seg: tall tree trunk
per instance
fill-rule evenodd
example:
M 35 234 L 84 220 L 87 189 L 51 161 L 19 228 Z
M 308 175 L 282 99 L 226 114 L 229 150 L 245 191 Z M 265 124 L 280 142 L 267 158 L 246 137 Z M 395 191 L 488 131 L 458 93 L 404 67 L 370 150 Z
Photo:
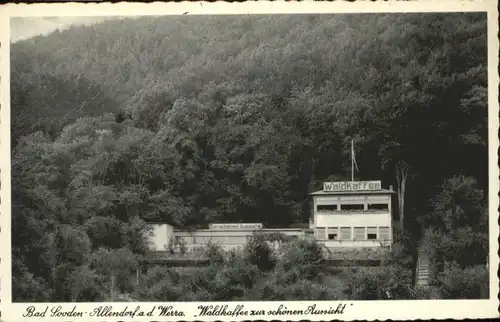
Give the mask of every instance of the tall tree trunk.
M 405 220 L 404 206 L 405 194 L 405 190 L 408 173 L 408 166 L 404 163 L 399 163 L 396 167 L 397 190 L 398 194 L 398 206 L 401 230 L 403 234 L 405 231 L 404 218 Z
M 419 254 L 418 253 L 418 247 L 410 234 L 406 232 L 405 227 L 405 210 L 404 206 L 405 196 L 405 191 L 409 168 L 409 166 L 403 161 L 398 163 L 396 167 L 397 190 L 398 194 L 398 206 L 401 232 L 403 236 L 404 245 L 410 253 L 412 258 L 412 280 L 413 286 L 416 281 L 416 277 L 418 261 Z

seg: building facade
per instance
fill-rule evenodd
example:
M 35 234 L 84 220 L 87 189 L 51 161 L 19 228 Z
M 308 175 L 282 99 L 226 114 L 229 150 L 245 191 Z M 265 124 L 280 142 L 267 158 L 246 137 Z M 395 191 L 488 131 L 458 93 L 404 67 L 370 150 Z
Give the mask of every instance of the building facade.
M 184 252 L 190 252 L 202 249 L 209 243 L 217 244 L 226 250 L 239 249 L 243 248 L 253 234 L 257 232 L 269 235 L 277 235 L 286 236 L 287 240 L 302 238 L 305 234 L 305 230 L 298 228 L 283 228 L 269 229 L 263 228 L 263 224 L 245 223 L 221 223 L 209 225 L 208 229 L 184 230 L 175 229 L 170 225 L 161 223 L 153 224 L 153 231 L 151 240 L 153 249 L 157 251 L 164 251 L 171 250 L 178 251 L 182 247 Z
M 392 213 L 391 202 L 394 191 L 381 188 L 381 181 L 361 182 L 325 182 L 323 190 L 311 193 L 312 207 L 310 222 L 310 228 L 314 230 L 314 238 L 329 248 L 342 247 L 383 247 L 390 246 L 392 242 Z

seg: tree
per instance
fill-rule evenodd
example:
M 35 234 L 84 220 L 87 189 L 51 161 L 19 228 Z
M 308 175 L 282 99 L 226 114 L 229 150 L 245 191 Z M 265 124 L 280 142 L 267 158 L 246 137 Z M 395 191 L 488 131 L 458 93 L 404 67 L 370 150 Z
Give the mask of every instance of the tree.
M 99 293 L 98 286 L 98 282 L 99 276 L 95 272 L 85 265 L 77 268 L 75 270 L 68 280 L 69 287 L 71 291 L 70 302 L 84 301 L 93 301 L 98 297 Z
M 479 263 L 486 263 L 486 256 L 488 252 L 488 240 L 487 236 L 488 228 L 488 214 L 482 189 L 477 187 L 477 181 L 471 177 L 457 176 L 446 180 L 442 187 L 442 191 L 437 197 L 434 203 L 435 207 L 434 217 L 430 218 L 435 227 L 441 228 L 442 233 L 452 240 L 454 244 L 465 246 L 468 245 L 474 248 L 474 253 L 479 251 L 478 255 L 480 259 Z M 451 253 L 458 254 L 457 249 Z M 473 250 L 469 248 L 469 254 Z
M 428 252 L 431 262 L 432 282 L 440 291 L 444 298 L 458 297 L 463 298 L 480 298 L 486 296 L 483 286 L 488 277 L 487 273 L 481 273 L 488 260 L 488 213 L 485 203 L 483 191 L 477 187 L 477 182 L 473 177 L 455 176 L 443 182 L 442 189 L 434 201 L 435 211 L 428 216 L 423 222 L 429 226 L 424 236 L 423 247 Z M 480 274 L 465 282 L 460 279 L 475 273 Z
M 127 248 L 122 248 L 115 250 L 109 250 L 104 248 L 100 248 L 92 254 L 91 262 L 91 266 L 95 271 L 106 279 L 101 281 L 106 287 L 107 291 L 107 298 L 112 301 L 116 300 L 119 292 L 125 292 L 132 289 L 133 280 L 135 279 L 130 277 L 135 275 L 135 273 L 138 268 L 138 258 Z

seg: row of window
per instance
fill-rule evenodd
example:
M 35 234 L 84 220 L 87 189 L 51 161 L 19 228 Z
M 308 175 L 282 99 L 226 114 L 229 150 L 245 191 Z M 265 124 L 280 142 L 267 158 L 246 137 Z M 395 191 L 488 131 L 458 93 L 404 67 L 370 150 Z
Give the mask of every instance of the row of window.
M 246 244 L 252 236 L 238 236 L 180 236 L 175 236 L 175 243 L 180 243 L 182 242 L 190 245 L 193 244 L 205 244 L 212 243 L 222 245 L 239 245 Z M 288 235 L 286 240 L 297 240 L 299 236 L 295 235 Z
M 244 244 L 248 241 L 246 236 L 185 236 L 187 237 L 176 236 L 176 241 L 178 242 L 182 241 L 187 244 L 206 244 L 210 243 L 221 244 Z
M 389 240 L 390 234 L 389 227 L 329 227 L 325 228 L 315 228 L 315 238 L 318 240 L 385 240 Z
M 319 211 L 342 211 L 340 210 L 349 211 L 354 211 L 358 210 L 365 211 L 371 211 L 369 210 L 377 211 L 381 210 L 388 211 L 389 209 L 389 204 L 385 203 L 381 204 L 343 204 L 321 205 L 317 205 L 316 210 Z

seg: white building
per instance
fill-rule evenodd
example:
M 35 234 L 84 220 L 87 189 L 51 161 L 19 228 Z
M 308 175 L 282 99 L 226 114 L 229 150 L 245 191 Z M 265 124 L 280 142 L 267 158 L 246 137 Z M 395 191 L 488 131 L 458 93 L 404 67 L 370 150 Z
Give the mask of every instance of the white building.
M 218 244 L 227 250 L 243 247 L 249 239 L 256 231 L 266 234 L 286 235 L 288 239 L 303 238 L 314 232 L 315 239 L 329 248 L 343 248 L 390 247 L 392 240 L 391 196 L 395 191 L 382 189 L 380 181 L 352 181 L 350 182 L 325 182 L 323 190 L 311 193 L 313 207 L 309 224 L 309 229 L 297 228 L 286 228 L 264 229 L 262 224 L 244 223 L 210 224 L 208 229 L 199 229 L 190 231 L 176 229 L 170 225 L 163 223 L 153 223 L 152 248 L 157 251 L 178 250 L 183 246 L 183 251 L 188 252 L 203 248 L 209 243 Z
M 310 220 L 310 228 L 314 230 L 315 238 L 329 248 L 340 247 L 371 247 L 390 246 L 392 242 L 392 224 L 391 205 L 392 189 L 382 189 L 380 181 L 353 181 L 351 182 L 325 182 L 323 190 L 311 193 L 313 207 Z
M 220 245 L 223 249 L 228 250 L 242 248 L 254 233 L 258 232 L 270 235 L 275 234 L 285 236 L 289 239 L 299 238 L 305 235 L 304 230 L 299 228 L 287 228 L 265 229 L 261 223 L 221 223 L 209 225 L 208 229 L 184 230 L 175 229 L 170 225 L 161 223 L 153 224 L 152 246 L 155 251 L 165 251 L 172 247 L 177 251 L 182 246 L 186 252 L 196 251 L 198 249 L 202 249 L 209 243 Z

